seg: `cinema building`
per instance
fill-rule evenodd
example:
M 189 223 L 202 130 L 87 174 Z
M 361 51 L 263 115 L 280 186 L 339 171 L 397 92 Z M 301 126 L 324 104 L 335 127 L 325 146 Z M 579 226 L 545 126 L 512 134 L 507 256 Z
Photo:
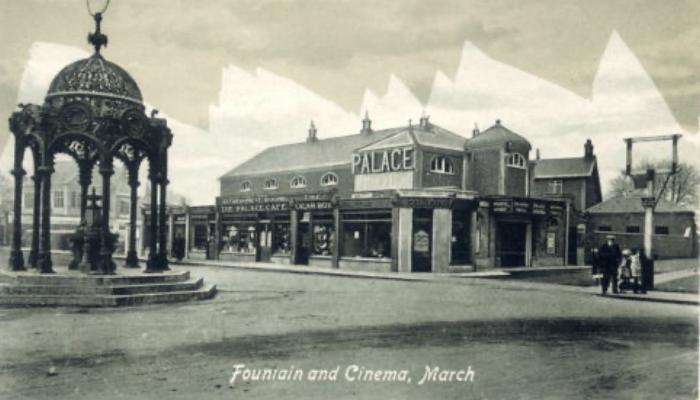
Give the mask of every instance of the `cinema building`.
M 575 208 L 570 197 L 530 196 L 535 162 L 529 162 L 530 143 L 498 122 L 483 132 L 474 131 L 469 139 L 435 125 L 423 116 L 418 124 L 374 131 L 367 115 L 359 132 L 344 136 L 320 139 L 312 122 L 305 142 L 270 147 L 220 177 L 221 193 L 213 207 L 189 208 L 182 220 L 187 237 L 188 257 L 247 262 L 269 262 L 364 271 L 433 272 L 471 271 L 486 268 L 566 265 L 571 244 L 568 233 Z

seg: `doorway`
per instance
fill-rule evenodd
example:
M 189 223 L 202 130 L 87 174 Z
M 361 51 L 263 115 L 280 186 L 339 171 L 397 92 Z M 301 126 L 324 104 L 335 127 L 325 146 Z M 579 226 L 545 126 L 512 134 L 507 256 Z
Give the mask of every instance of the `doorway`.
M 498 254 L 501 260 L 500 267 L 521 267 L 526 265 L 526 237 L 527 227 L 526 223 L 516 222 L 498 222 L 498 244 L 500 248 Z
M 433 226 L 432 209 L 414 209 L 413 214 L 412 249 L 412 272 L 432 272 L 432 232 Z
M 261 223 L 259 231 L 259 261 L 264 262 L 268 262 L 271 260 L 272 246 L 272 231 L 270 223 Z
M 311 251 L 312 242 L 311 231 L 311 226 L 310 222 L 304 221 L 300 221 L 298 228 L 298 242 L 296 258 L 296 264 L 303 265 L 308 265 L 310 255 Z

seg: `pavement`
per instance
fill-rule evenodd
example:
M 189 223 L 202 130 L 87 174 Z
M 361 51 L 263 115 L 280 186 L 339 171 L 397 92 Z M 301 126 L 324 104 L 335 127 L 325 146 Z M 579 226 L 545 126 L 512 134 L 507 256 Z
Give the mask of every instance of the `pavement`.
M 454 273 L 408 273 L 392 272 L 388 273 L 376 272 L 353 271 L 305 266 L 257 262 L 251 263 L 227 261 L 197 260 L 184 260 L 180 262 L 173 262 L 178 265 L 195 267 L 200 266 L 231 268 L 268 272 L 321 275 L 355 278 L 392 280 L 403 281 L 448 281 L 456 278 L 487 279 L 508 279 L 512 269 L 497 269 L 485 271 Z M 622 294 L 615 294 L 609 293 L 606 297 L 613 299 L 691 305 L 700 305 L 700 298 L 699 294 L 672 292 L 665 292 L 653 290 L 643 294 L 636 294 L 629 292 Z M 655 275 L 655 285 L 697 275 L 699 270 L 693 268 L 665 272 Z M 576 289 L 593 294 L 600 294 L 599 286 L 594 285 L 589 287 L 571 286 Z M 532 268 L 531 271 L 558 271 L 569 268 L 581 268 L 560 266 L 561 267 L 552 267 Z M 542 283 L 542 285 L 551 285 L 551 283 Z

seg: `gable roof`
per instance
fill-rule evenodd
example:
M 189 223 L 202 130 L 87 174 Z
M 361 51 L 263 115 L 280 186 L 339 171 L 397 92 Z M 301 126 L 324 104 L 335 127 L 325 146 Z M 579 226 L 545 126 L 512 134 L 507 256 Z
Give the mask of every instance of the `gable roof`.
M 558 178 L 577 177 L 588 177 L 593 174 L 596 163 L 595 157 L 591 158 L 580 157 L 578 158 L 542 159 L 534 161 L 533 175 L 534 179 Z
M 496 120 L 496 124 L 487 129 L 476 136 L 466 141 L 464 147 L 471 149 L 496 146 L 500 146 L 509 141 L 527 146 L 527 148 L 531 148 L 530 142 L 522 136 L 501 125 L 500 120 Z
M 304 142 L 274 146 L 266 149 L 227 172 L 220 179 L 232 177 L 285 171 L 316 168 L 350 164 L 353 151 L 359 149 L 384 148 L 390 144 L 410 144 L 416 141 L 420 144 L 427 146 L 462 151 L 465 138 L 438 126 L 430 123 L 427 129 L 416 125 L 411 128 L 415 141 L 411 137 L 408 126 L 380 130 L 369 133 L 357 133 L 343 136 L 320 139 L 312 143 Z
M 594 214 L 619 213 L 644 213 L 641 200 L 642 194 L 636 192 L 626 195 L 622 195 L 611 198 L 587 209 L 586 212 Z M 658 203 L 654 211 L 661 213 L 693 213 L 692 209 L 672 203 L 662 198 Z

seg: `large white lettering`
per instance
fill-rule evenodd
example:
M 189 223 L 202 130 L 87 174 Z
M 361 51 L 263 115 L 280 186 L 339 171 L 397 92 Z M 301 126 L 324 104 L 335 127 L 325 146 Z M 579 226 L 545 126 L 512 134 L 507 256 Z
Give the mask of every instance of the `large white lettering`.
M 368 174 L 394 172 L 412 170 L 414 167 L 414 156 L 412 148 L 393 148 L 395 149 L 376 150 L 353 154 L 352 169 L 353 174 Z

